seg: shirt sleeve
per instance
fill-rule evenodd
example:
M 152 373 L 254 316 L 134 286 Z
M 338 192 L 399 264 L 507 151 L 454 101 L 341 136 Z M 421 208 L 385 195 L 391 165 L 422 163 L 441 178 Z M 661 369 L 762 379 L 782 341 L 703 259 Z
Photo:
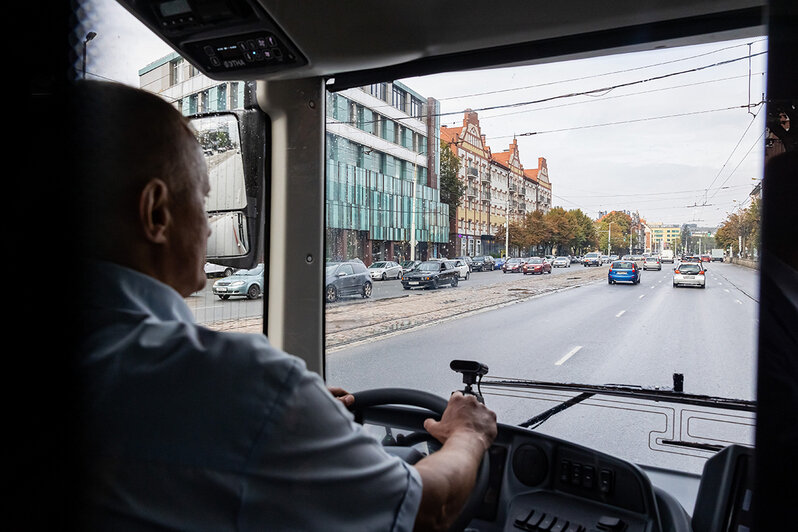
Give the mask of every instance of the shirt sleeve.
M 298 530 L 331 530 L 412 531 L 421 499 L 421 479 L 415 468 L 384 451 L 380 444 L 353 420 L 353 416 L 329 392 L 317 374 L 306 372 L 286 401 L 284 414 L 260 440 L 253 454 L 242 497 L 243 503 L 239 521 L 241 529 Z

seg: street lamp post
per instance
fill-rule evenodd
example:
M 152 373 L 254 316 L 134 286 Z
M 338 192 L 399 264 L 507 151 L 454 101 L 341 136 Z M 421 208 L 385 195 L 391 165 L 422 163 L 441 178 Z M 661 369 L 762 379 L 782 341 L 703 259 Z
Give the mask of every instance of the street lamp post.
M 83 45 L 83 53 L 82 70 L 82 74 L 84 80 L 86 76 L 87 47 L 87 43 L 96 37 L 96 32 L 90 31 L 86 36 Z

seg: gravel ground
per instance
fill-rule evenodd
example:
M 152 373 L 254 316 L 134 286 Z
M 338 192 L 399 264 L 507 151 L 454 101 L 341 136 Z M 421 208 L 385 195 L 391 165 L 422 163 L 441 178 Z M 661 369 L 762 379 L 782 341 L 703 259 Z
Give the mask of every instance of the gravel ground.
M 326 309 L 326 344 L 327 352 L 390 334 L 400 334 L 412 329 L 528 300 L 542 295 L 576 287 L 606 279 L 606 268 L 576 268 L 572 274 L 554 276 L 550 275 L 528 276 L 519 275 L 517 282 L 508 283 L 504 282 L 475 288 L 460 284 L 456 287 L 436 290 L 412 291 L 400 297 L 376 300 L 366 300 L 353 304 Z M 215 330 L 256 333 L 262 331 L 262 318 L 252 318 L 208 325 Z

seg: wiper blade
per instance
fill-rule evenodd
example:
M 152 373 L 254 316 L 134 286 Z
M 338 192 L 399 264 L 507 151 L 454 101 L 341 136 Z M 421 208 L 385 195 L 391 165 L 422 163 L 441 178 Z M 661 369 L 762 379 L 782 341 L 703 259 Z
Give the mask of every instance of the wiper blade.
M 696 394 L 689 394 L 681 391 L 681 380 L 676 378 L 678 373 L 675 377 L 675 389 L 653 387 L 647 388 L 641 386 L 612 384 L 598 385 L 536 381 L 521 379 L 494 379 L 484 378 L 480 383 L 482 388 L 531 388 L 536 389 L 580 392 L 578 395 L 524 422 L 521 426 L 534 428 L 554 415 L 595 395 L 608 395 L 629 397 L 659 402 L 665 402 L 724 409 L 752 412 L 756 412 L 756 402 L 747 400 L 735 399 Z

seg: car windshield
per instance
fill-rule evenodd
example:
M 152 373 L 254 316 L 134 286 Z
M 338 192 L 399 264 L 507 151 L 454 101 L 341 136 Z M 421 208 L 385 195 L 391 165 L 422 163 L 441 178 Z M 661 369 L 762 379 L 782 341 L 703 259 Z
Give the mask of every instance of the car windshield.
M 532 258 L 527 261 L 527 262 L 531 264 L 542 264 L 543 262 L 544 261 L 540 258 Z
M 424 271 L 440 271 L 442 263 L 437 261 L 430 261 L 426 262 L 422 262 L 417 268 L 417 270 Z
M 369 268 L 374 268 L 374 269 L 386 267 L 386 263 L 384 262 L 375 262 L 377 263 L 373 263 Z
M 447 398 L 463 381 L 448 368 L 451 359 L 474 358 L 489 366 L 493 380 L 595 385 L 621 384 L 640 389 L 672 390 L 675 374 L 683 375 L 685 393 L 755 401 L 756 336 L 758 312 L 759 220 L 762 202 L 754 190 L 763 174 L 766 140 L 763 81 L 767 57 L 766 36 L 742 39 L 521 66 L 390 79 L 327 93 L 325 102 L 324 191 L 326 224 L 318 249 L 291 263 L 264 254 L 273 288 L 279 288 L 279 270 L 327 260 L 326 271 L 366 272 L 363 264 L 390 260 L 428 272 L 441 271 L 436 257 L 535 257 L 573 255 L 594 261 L 533 276 L 480 267 L 455 284 L 405 291 L 404 280 L 370 281 L 367 294 L 359 284 L 350 296 L 326 305 L 324 340 L 326 382 L 354 391 L 385 387 L 418 388 Z M 753 415 L 595 396 L 548 419 L 537 430 L 641 463 L 699 473 L 716 442 L 753 443 Z M 117 81 L 156 92 L 187 114 L 244 109 L 247 83 L 207 79 L 115 3 L 102 0 L 96 38 L 88 46 L 86 78 Z M 676 258 L 681 272 L 699 272 L 699 265 L 679 265 L 678 256 L 698 256 L 717 247 L 738 263 L 713 263 L 706 275 L 706 288 L 672 287 L 672 268 L 640 272 L 640 284 L 608 284 L 608 269 L 599 256 L 638 258 L 645 252 Z M 222 312 L 210 284 L 186 299 L 198 323 L 213 328 L 263 333 L 264 299 L 226 301 Z M 481 386 L 487 403 L 505 424 L 520 424 L 577 395 L 571 390 L 510 389 L 493 383 Z M 220 168 L 236 151 L 206 150 L 209 169 Z M 234 275 L 263 275 L 263 266 Z M 700 356 L 683 345 L 702 346 Z M 298 295 L 297 307 L 313 305 Z M 685 308 L 699 309 L 685 320 Z
M 614 262 L 611 267 L 613 269 L 634 269 L 635 266 L 633 262 L 621 261 L 617 261 L 619 262 Z
M 556 260 L 569 260 L 568 257 L 566 257 L 560 256 L 559 258 L 558 256 Z
M 679 271 L 684 274 L 684 273 L 693 274 L 698 273 L 702 271 L 700 266 L 696 264 L 683 264 L 679 266 Z

